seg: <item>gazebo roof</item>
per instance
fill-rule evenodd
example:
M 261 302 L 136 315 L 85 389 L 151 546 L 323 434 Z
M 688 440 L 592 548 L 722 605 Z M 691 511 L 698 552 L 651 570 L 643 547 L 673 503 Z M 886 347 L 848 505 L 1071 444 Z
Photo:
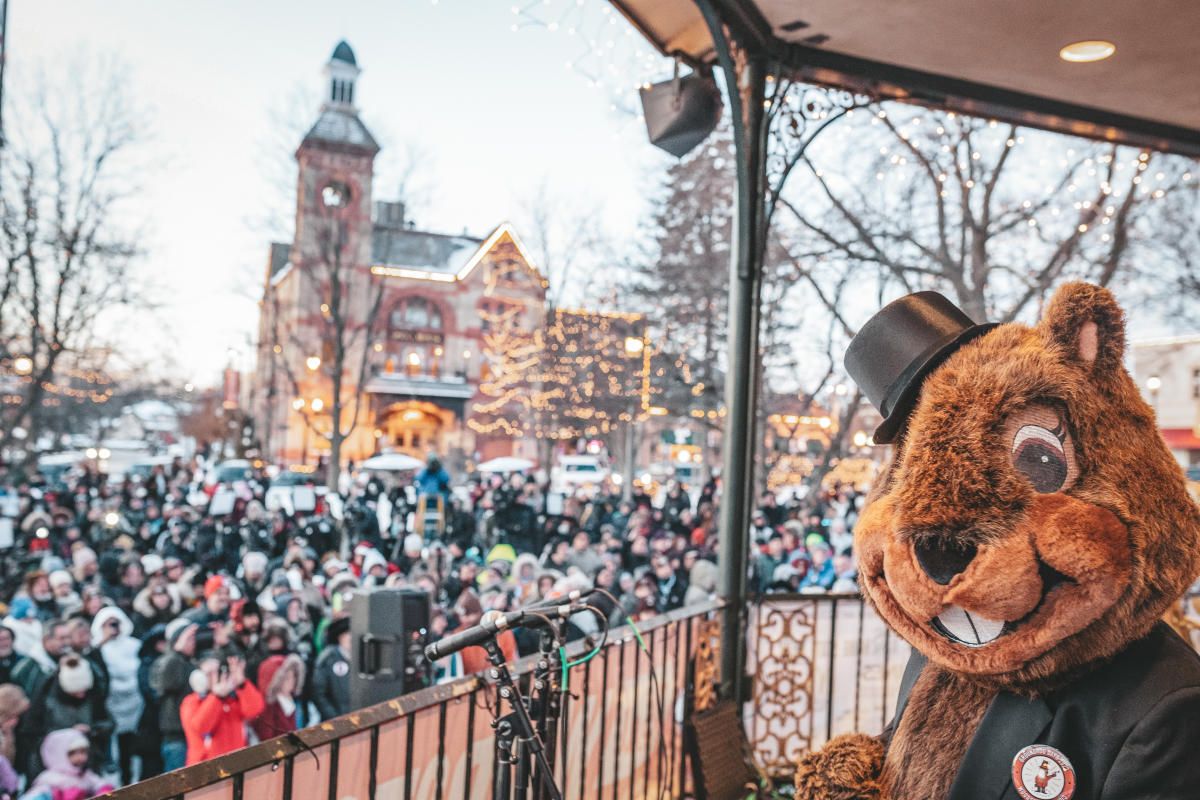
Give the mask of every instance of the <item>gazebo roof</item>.
M 1009 0 L 1001 3 L 978 0 L 734 0 L 708 0 L 742 46 L 764 53 L 808 81 L 868 91 L 877 96 L 908 100 L 1074 134 L 1200 155 L 1200 5 L 1192 0 L 1159 0 L 1135 4 L 1124 0 Z M 664 55 L 679 55 L 694 63 L 712 63 L 716 57 L 713 42 L 696 0 L 610 0 Z M 1060 49 L 1073 42 L 1100 39 L 1116 43 L 1114 56 L 1094 63 L 1072 63 L 1059 58 Z

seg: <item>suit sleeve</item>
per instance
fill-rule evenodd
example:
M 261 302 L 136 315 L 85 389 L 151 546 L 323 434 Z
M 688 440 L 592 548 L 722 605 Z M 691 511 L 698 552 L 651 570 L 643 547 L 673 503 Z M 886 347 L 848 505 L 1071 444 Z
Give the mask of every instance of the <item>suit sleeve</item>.
M 1195 747 L 1200 738 L 1200 687 L 1188 687 L 1171 693 L 1158 702 L 1132 731 L 1121 748 L 1105 782 L 1101 797 L 1106 800 L 1188 800 L 1197 796 L 1197 788 L 1200 784 L 1200 758 L 1196 757 Z

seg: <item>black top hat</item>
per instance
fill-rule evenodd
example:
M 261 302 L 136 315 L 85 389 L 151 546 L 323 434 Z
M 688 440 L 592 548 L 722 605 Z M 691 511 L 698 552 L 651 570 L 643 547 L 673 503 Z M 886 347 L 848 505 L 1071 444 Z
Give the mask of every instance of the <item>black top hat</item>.
M 881 309 L 862 327 L 849 344 L 844 361 L 847 371 L 884 419 L 872 437 L 876 443 L 892 443 L 916 402 L 923 379 L 962 345 L 994 328 L 996 324 L 977 324 L 942 294 L 931 291 L 923 291 L 899 298 Z

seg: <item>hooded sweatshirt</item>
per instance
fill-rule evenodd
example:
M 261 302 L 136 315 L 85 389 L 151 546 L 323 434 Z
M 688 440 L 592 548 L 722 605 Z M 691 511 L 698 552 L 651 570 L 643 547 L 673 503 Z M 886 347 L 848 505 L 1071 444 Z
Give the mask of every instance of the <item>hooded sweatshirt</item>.
M 132 636 L 133 624 L 126 614 L 118 607 L 104 607 L 97 612 L 91 627 L 92 645 L 99 648 L 109 675 L 109 683 L 106 707 L 113 720 L 116 733 L 127 733 L 135 731 L 144 706 L 138 683 L 140 641 Z M 112 619 L 116 619 L 120 626 L 120 634 L 104 643 L 105 625 Z
M 114 787 L 99 776 L 85 767 L 81 769 L 70 764 L 69 753 L 77 749 L 89 748 L 88 738 L 77 729 L 69 728 L 52 731 L 45 738 L 40 749 L 41 758 L 45 767 L 23 796 L 27 800 L 34 798 L 49 798 L 53 800 L 80 800 L 111 791 Z

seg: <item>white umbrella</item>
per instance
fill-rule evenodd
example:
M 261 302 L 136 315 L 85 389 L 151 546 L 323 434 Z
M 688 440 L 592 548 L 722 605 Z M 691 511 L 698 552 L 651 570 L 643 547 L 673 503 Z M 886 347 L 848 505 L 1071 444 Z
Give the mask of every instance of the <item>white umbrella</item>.
M 421 460 L 401 453 L 386 453 L 371 458 L 365 461 L 361 465 L 363 469 L 377 471 L 408 471 L 422 468 L 425 464 Z
M 530 469 L 535 466 L 534 462 L 525 459 L 514 457 L 498 457 L 482 463 L 478 465 L 478 471 L 488 473 L 503 473 L 522 472 Z

